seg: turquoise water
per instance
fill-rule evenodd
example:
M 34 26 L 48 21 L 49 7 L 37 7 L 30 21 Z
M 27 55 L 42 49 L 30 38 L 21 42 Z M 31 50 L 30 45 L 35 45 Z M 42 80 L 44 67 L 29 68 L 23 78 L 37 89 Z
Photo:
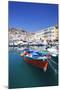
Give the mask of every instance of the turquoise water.
M 21 51 L 13 48 L 11 49 L 9 49 L 9 88 L 19 88 L 34 87 L 49 86 L 53 86 L 58 85 L 58 65 L 55 65 L 51 60 L 49 63 L 49 64 L 47 72 L 43 72 L 43 70 L 35 67 L 31 65 L 26 63 L 22 57 L 20 57 L 20 55 Z M 52 57 L 52 60 L 57 64 L 58 64 L 58 57 L 54 57 L 56 58 Z

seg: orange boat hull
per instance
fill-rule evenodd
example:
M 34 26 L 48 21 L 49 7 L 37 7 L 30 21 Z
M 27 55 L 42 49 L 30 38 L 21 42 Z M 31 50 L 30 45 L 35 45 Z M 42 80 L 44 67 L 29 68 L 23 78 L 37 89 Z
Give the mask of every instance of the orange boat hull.
M 28 58 L 24 58 L 24 59 L 26 62 L 31 64 L 39 68 L 42 68 L 45 72 L 47 70 L 48 66 L 48 61 L 35 60 L 29 60 Z

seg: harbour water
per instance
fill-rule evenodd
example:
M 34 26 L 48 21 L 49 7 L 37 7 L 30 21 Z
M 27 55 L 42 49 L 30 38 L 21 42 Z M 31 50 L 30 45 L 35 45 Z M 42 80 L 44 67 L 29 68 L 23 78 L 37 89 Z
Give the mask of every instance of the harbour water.
M 17 47 L 18 48 L 14 48 L 12 47 L 10 48 L 9 49 L 9 88 L 19 88 L 34 87 L 49 86 L 54 86 L 58 85 L 58 56 L 56 57 L 51 57 L 53 58 L 49 61 L 48 70 L 45 72 L 43 72 L 43 70 L 39 68 L 33 66 L 29 64 L 24 61 L 23 57 L 20 56 L 20 54 L 22 51 L 22 49 Z M 39 48 L 41 48 L 40 46 Z

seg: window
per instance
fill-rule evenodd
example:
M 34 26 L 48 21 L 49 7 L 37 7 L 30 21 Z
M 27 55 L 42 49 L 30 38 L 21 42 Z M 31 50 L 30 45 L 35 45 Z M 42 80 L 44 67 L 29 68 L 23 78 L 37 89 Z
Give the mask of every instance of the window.
M 55 27 L 50 27 L 49 30 L 53 30 L 54 28 Z

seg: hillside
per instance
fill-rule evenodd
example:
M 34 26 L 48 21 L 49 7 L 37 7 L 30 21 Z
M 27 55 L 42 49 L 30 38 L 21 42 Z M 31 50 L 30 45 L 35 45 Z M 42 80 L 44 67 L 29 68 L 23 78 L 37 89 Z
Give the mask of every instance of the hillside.
M 11 44 L 14 40 L 16 44 L 17 43 L 24 42 L 32 41 L 34 36 L 34 33 L 31 33 L 21 29 L 11 28 L 10 30 L 10 27 L 8 32 L 9 40 L 9 44 Z

